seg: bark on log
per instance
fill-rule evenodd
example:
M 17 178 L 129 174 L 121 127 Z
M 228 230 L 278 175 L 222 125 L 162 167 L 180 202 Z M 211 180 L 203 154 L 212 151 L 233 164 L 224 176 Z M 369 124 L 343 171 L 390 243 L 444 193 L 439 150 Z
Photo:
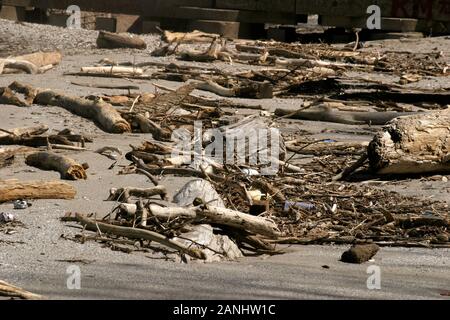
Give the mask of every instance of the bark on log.
M 95 221 L 91 219 L 87 218 L 80 214 L 76 214 L 77 220 L 89 230 L 96 232 L 99 230 L 104 233 L 109 233 L 120 236 L 133 239 L 140 239 L 154 241 L 164 245 L 168 247 L 189 255 L 194 258 L 199 259 L 206 259 L 206 256 L 202 250 L 197 249 L 193 249 L 183 244 L 158 233 L 147 230 L 141 229 L 117 226 Z
M 450 172 L 450 109 L 439 111 L 420 114 L 395 119 L 389 123 L 378 133 L 375 136 L 368 148 L 368 153 L 370 168 L 374 170 L 379 174 L 411 174 L 434 173 L 439 172 L 446 173 Z
M 76 190 L 71 185 L 58 181 L 36 181 L 22 182 L 14 180 L 10 181 L 0 181 L 0 203 L 23 199 L 65 199 L 70 200 L 75 198 Z
M 147 47 L 145 41 L 139 37 L 134 35 L 121 34 L 117 34 L 104 31 L 100 31 L 97 40 L 97 44 L 98 48 L 105 48 L 107 49 L 122 48 L 146 49 Z
M 35 294 L 27 291 L 23 289 L 10 284 L 0 280 L 0 296 L 4 296 L 8 297 L 17 298 L 28 300 L 39 300 L 44 298 L 40 295 Z
M 77 115 L 94 121 L 99 124 L 104 131 L 111 133 L 118 133 L 131 132 L 131 128 L 129 123 L 121 117 L 120 113 L 110 104 L 100 101 L 92 101 L 76 97 L 67 96 L 50 90 L 44 90 L 46 91 L 39 92 L 35 100 L 36 103 L 44 105 L 52 105 L 61 107 Z
M 56 171 L 60 173 L 62 179 L 73 180 L 87 179 L 87 175 L 85 170 L 83 166 L 79 164 L 74 160 L 67 157 L 50 152 L 38 152 L 28 156 L 26 159 L 26 164 L 30 166 L 36 167 L 43 170 L 49 170 Z

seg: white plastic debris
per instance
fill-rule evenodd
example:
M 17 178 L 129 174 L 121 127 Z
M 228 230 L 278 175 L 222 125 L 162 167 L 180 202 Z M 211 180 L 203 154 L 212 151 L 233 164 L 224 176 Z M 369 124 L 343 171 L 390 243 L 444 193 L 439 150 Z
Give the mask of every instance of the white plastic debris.
M 14 221 L 15 219 L 14 215 L 10 213 L 7 213 L 3 212 L 1 213 L 0 214 L 0 224 L 8 223 Z
M 27 201 L 21 200 L 17 200 L 15 201 L 14 202 L 14 209 L 19 210 L 23 210 L 28 208 L 28 204 Z

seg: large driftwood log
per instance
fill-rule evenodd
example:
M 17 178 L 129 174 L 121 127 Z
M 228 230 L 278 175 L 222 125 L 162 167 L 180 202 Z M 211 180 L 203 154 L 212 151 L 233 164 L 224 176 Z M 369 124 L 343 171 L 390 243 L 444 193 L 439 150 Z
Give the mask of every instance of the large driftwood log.
M 104 31 L 100 31 L 97 40 L 97 44 L 98 48 L 104 48 L 108 49 L 119 48 L 127 48 L 144 49 L 148 48 L 145 42 L 142 38 L 134 35 L 121 34 L 117 34 Z
M 275 222 L 267 218 L 259 217 L 233 210 L 220 207 L 210 206 L 204 206 L 187 208 L 183 207 L 163 207 L 156 205 L 150 205 L 149 207 L 148 218 L 157 217 L 158 219 L 167 220 L 176 218 L 191 219 L 198 223 L 205 223 L 221 225 L 231 227 L 240 230 L 244 230 L 253 234 L 257 234 L 272 238 L 276 238 L 281 235 L 281 234 Z M 137 209 L 136 205 L 130 204 L 121 206 L 121 210 L 132 216 L 136 213 Z
M 45 90 L 37 94 L 35 101 L 37 104 L 59 106 L 77 115 L 97 122 L 104 131 L 111 133 L 118 133 L 131 132 L 131 128 L 129 123 L 121 117 L 120 113 L 110 104 L 100 101 L 91 101 L 86 99 L 64 95 L 50 90 Z
M 79 164 L 74 160 L 70 158 L 50 152 L 38 152 L 30 155 L 26 158 L 26 164 L 30 166 L 36 167 L 43 170 L 51 170 L 56 171 L 60 173 L 62 179 L 73 180 L 87 179 L 87 175 L 85 170 L 83 166 Z
M 279 117 L 288 117 L 294 119 L 316 121 L 321 121 L 354 125 L 357 124 L 362 124 L 383 125 L 395 118 L 407 115 L 412 113 L 390 112 L 365 112 L 339 111 L 324 105 L 319 105 L 297 111 L 282 109 L 276 109 L 275 115 Z
M 8 297 L 17 298 L 28 300 L 39 300 L 43 298 L 41 295 L 38 295 L 27 291 L 23 289 L 10 284 L 0 280 L 0 296 L 4 296 Z
M 389 123 L 377 134 L 369 145 L 368 152 L 370 167 L 380 174 L 410 174 L 444 172 L 450 172 L 450 109 L 440 111 L 420 114 L 395 119 Z
M 198 249 L 192 248 L 188 246 L 158 233 L 147 230 L 127 227 L 116 226 L 92 220 L 82 215 L 76 214 L 76 219 L 89 230 L 97 232 L 99 229 L 100 232 L 109 233 L 120 236 L 133 239 L 140 239 L 154 241 L 164 245 L 168 247 L 189 255 L 197 259 L 206 259 L 204 252 Z
M 209 91 L 221 96 L 228 97 L 232 97 L 258 99 L 268 99 L 273 98 L 273 85 L 268 82 L 250 82 L 235 88 L 226 88 L 212 81 L 205 81 L 196 83 L 196 88 L 202 90 Z
M 196 209 L 197 217 L 204 220 L 209 223 L 229 226 L 238 229 L 245 230 L 251 233 L 263 235 L 270 238 L 278 238 L 281 234 L 275 222 L 269 219 L 255 216 L 226 208 L 209 206 L 201 207 Z
M 70 200 L 75 198 L 76 190 L 71 185 L 58 181 L 34 181 L 22 182 L 15 180 L 8 180 L 6 181 L 0 181 L 0 203 L 21 199 L 65 199 Z

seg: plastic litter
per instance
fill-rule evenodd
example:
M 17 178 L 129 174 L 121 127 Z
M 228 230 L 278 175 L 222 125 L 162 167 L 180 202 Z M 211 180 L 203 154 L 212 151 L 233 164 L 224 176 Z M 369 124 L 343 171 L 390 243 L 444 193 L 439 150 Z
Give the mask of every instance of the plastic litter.
M 315 205 L 311 203 L 307 202 L 298 202 L 286 201 L 284 207 L 284 211 L 286 212 L 293 208 L 308 210 L 313 210 L 315 207 Z
M 22 200 L 17 200 L 15 201 L 14 202 L 14 209 L 19 210 L 27 209 L 29 206 L 27 202 L 28 201 Z
M 14 215 L 10 213 L 7 213 L 4 212 L 0 213 L 0 224 L 4 224 L 6 223 L 13 222 L 15 219 Z

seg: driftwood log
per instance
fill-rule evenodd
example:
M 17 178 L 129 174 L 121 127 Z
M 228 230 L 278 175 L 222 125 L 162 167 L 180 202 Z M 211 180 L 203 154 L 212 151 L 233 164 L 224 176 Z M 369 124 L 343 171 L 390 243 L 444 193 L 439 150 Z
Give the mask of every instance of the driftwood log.
M 40 295 L 29 292 L 23 289 L 0 280 L 0 296 L 4 296 L 14 298 L 18 298 L 26 300 L 39 300 L 44 298 Z
M 98 48 L 112 49 L 117 48 L 127 48 L 144 49 L 148 48 L 145 42 L 142 38 L 134 35 L 112 33 L 104 31 L 100 31 L 97 40 L 97 44 Z
M 441 172 L 446 173 L 450 172 L 450 109 L 439 111 L 420 114 L 411 116 L 398 118 L 390 122 L 379 132 L 375 136 L 368 148 L 369 166 L 379 174 L 413 174 Z
M 76 219 L 89 230 L 96 232 L 98 231 L 128 238 L 135 239 L 140 239 L 154 241 L 181 252 L 187 254 L 192 257 L 198 259 L 206 259 L 206 256 L 203 251 L 196 249 L 155 232 L 147 230 L 135 228 L 116 226 L 92 220 L 80 214 L 76 214 Z
M 215 34 L 207 33 L 196 30 L 186 33 L 178 32 L 164 31 L 162 36 L 162 40 L 169 43 L 184 43 L 201 42 L 205 42 L 209 43 L 215 39 L 219 38 L 220 36 L 219 34 Z
M 221 207 L 209 206 L 192 207 L 188 208 L 182 207 L 164 207 L 157 205 L 149 205 L 147 218 L 155 217 L 162 220 L 171 220 L 177 218 L 187 219 L 192 220 L 197 223 L 204 223 L 220 225 L 247 232 L 264 236 L 270 238 L 278 238 L 281 234 L 276 224 L 272 220 Z M 134 204 L 121 204 L 120 209 L 128 215 L 135 215 L 138 207 Z
M 65 199 L 70 200 L 75 198 L 76 190 L 68 184 L 58 181 L 34 181 L 22 182 L 15 180 L 9 180 L 5 181 L 0 181 L 0 203 L 21 199 Z
M 77 115 L 94 121 L 99 124 L 104 131 L 111 133 L 118 133 L 131 132 L 131 128 L 129 123 L 121 117 L 120 113 L 110 104 L 100 101 L 91 101 L 86 99 L 64 95 L 50 90 L 46 90 L 38 93 L 36 97 L 35 102 L 39 104 L 57 106 L 61 107 Z
M 50 152 L 39 152 L 29 155 L 26 159 L 26 164 L 30 166 L 36 167 L 43 170 L 51 170 L 56 171 L 60 173 L 62 179 L 73 180 L 87 179 L 87 175 L 85 170 L 83 166 L 79 164 L 74 160 L 65 156 L 60 155 Z
M 286 117 L 294 119 L 316 121 L 330 122 L 337 123 L 354 125 L 357 124 L 362 124 L 383 125 L 395 118 L 407 115 L 412 113 L 392 112 L 368 112 L 346 111 L 341 111 L 325 106 L 319 105 L 297 111 L 282 109 L 277 109 L 274 114 L 279 117 Z
M 269 99 L 273 98 L 273 85 L 268 82 L 251 82 L 232 88 L 226 88 L 212 81 L 205 81 L 196 83 L 196 88 L 200 90 L 210 91 L 220 96 L 227 97 L 249 98 L 254 99 Z

